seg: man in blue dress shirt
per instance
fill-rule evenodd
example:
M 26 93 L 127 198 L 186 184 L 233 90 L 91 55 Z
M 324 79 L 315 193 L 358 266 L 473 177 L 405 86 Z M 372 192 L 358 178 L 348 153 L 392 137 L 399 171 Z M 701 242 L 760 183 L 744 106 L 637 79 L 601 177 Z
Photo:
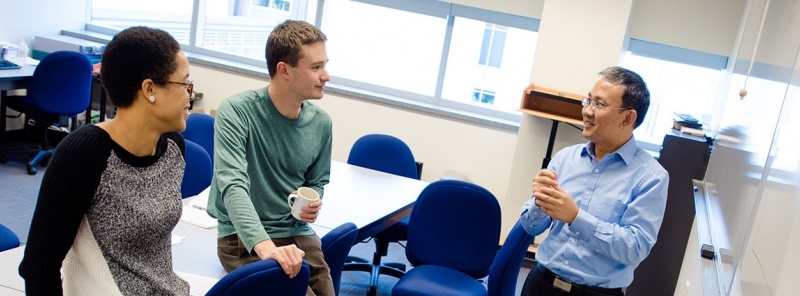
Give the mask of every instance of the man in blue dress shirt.
M 611 67 L 599 72 L 600 78 L 582 102 L 583 135 L 590 142 L 565 148 L 555 155 L 549 165 L 534 177 L 532 186 L 533 196 L 523 205 L 520 220 L 527 232 L 537 236 L 550 227 L 550 233 L 538 248 L 536 255 L 537 265 L 527 276 L 521 295 L 624 295 L 624 290 L 632 281 L 635 268 L 644 260 L 654 246 L 663 218 L 667 197 L 668 173 L 650 154 L 637 147 L 632 131 L 643 122 L 649 106 L 649 92 L 645 83 L 638 74 L 620 67 Z

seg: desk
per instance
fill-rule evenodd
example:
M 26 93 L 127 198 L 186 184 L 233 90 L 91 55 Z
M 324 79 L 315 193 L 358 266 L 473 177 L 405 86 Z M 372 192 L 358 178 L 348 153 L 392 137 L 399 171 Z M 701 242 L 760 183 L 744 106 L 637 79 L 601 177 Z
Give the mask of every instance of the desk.
M 23 89 L 27 88 L 36 66 L 26 64 L 19 69 L 4 70 L 0 70 L 0 103 L 6 96 L 8 90 Z M 0 141 L 2 141 L 6 128 L 6 108 L 0 108 L 0 134 Z
M 0 295 L 6 295 L 7 291 L 5 290 L 14 291 L 18 291 L 24 294 L 24 282 L 18 273 L 18 266 L 22 259 L 24 252 L 24 246 L 14 248 L 0 253 Z
M 340 162 L 332 161 L 330 183 L 325 187 L 324 202 L 316 225 L 332 229 L 348 222 L 354 223 L 359 229 L 357 242 L 374 235 L 410 215 L 412 206 L 421 192 L 428 184 L 427 182 L 368 169 Z
M 9 90 L 26 88 L 32 76 L 36 66 L 30 65 L 23 65 L 20 69 L 0 70 L 0 90 L 4 91 Z
M 6 95 L 8 90 L 25 89 L 27 88 L 31 80 L 36 67 L 35 65 L 25 64 L 20 69 L 0 70 L 0 103 Z M 104 121 L 106 114 L 106 109 L 107 101 L 105 91 L 97 76 L 93 75 L 92 89 L 92 93 L 95 92 L 94 88 L 99 88 L 100 121 Z M 4 134 L 6 130 L 6 108 L 0 108 L 0 118 L 4 118 L 0 122 L 0 142 L 2 142 Z M 86 113 L 87 121 L 91 119 L 92 102 L 91 101 Z
M 331 230 L 347 222 L 353 222 L 359 229 L 357 241 L 365 239 L 387 228 L 410 214 L 411 209 L 419 194 L 429 183 L 419 180 L 393 175 L 340 162 L 332 161 L 330 183 L 325 186 L 324 201 L 318 220 L 311 225 L 317 235 L 321 237 Z M 219 279 L 225 273 L 217 258 L 216 249 L 217 228 L 204 229 L 181 221 L 172 233 L 186 238 L 183 242 L 173 246 L 173 260 L 175 264 L 175 270 Z M 200 194 L 208 194 L 207 190 Z
M 331 182 L 325 187 L 324 202 L 319 219 L 311 226 L 320 238 L 333 229 L 347 222 L 353 222 L 359 229 L 359 241 L 380 231 L 410 214 L 411 208 L 419 194 L 429 183 L 376 171 L 334 161 L 331 167 Z M 216 252 L 217 228 L 205 229 L 180 221 L 172 233 L 185 239 L 172 247 L 174 269 L 176 272 L 195 275 L 210 279 L 218 279 L 226 274 L 218 260 Z M 18 291 L 24 290 L 24 283 L 16 271 L 24 252 L 24 246 L 0 253 L 0 294 L 5 292 L 2 288 L 14 289 Z

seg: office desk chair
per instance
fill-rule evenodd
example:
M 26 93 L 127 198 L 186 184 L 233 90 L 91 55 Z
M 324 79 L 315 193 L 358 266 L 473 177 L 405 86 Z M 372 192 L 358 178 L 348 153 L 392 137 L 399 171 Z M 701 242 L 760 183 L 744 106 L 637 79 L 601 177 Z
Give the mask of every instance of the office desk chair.
M 47 131 L 51 125 L 59 123 L 62 116 L 72 117 L 86 110 L 89 106 L 92 77 L 92 66 L 88 58 L 84 55 L 76 52 L 66 51 L 56 51 L 45 56 L 35 69 L 26 96 L 8 96 L 3 99 L 0 109 L 7 107 L 26 114 L 26 118 L 34 119 L 36 128 L 42 131 L 43 135 L 38 153 L 27 164 L 27 174 L 34 175 L 37 171 L 37 167 L 40 163 L 45 165 L 54 150 L 50 148 L 48 138 Z
M 182 198 L 185 198 L 197 195 L 210 185 L 213 176 L 213 170 L 210 158 L 204 149 L 199 145 L 189 140 L 185 140 L 185 151 L 184 158 L 186 162 L 183 179 L 181 185 L 181 190 Z
M 92 110 L 98 110 L 98 117 L 97 122 L 103 122 L 106 118 L 113 119 L 116 114 L 116 106 L 109 100 L 106 92 L 102 84 L 99 71 L 98 63 L 94 64 L 95 72 L 93 72 L 90 104 L 85 113 L 86 122 L 95 122 L 92 115 Z
M 410 263 L 416 267 L 407 272 L 393 287 L 392 295 L 488 295 L 487 288 L 478 280 L 488 275 L 494 260 L 499 240 L 501 223 L 501 210 L 497 199 L 488 191 L 478 185 L 458 180 L 440 180 L 429 184 L 420 194 L 412 210 L 408 226 L 408 239 L 406 247 L 406 255 Z
M 16 234 L 14 233 L 8 228 L 1 224 L 0 225 L 0 252 L 8 250 L 20 246 L 20 242 Z
M 202 113 L 190 113 L 186 123 L 186 128 L 182 133 L 184 138 L 198 144 L 205 149 L 211 159 L 212 166 L 213 168 L 214 156 L 214 117 L 210 115 Z
M 415 160 L 410 148 L 401 140 L 393 136 L 381 134 L 368 134 L 358 139 L 352 146 L 347 163 L 379 171 L 415 179 L 419 179 L 419 169 L 418 164 Z M 371 263 L 362 258 L 354 257 L 348 257 L 349 262 L 344 265 L 344 271 L 363 271 L 371 273 L 371 280 L 368 295 L 375 295 L 377 291 L 377 283 L 380 274 L 390 275 L 398 278 L 403 276 L 406 267 L 400 263 L 394 263 L 382 264 L 380 259 L 388 254 L 389 243 L 406 240 L 408 229 L 408 217 L 373 236 L 376 247 Z
M 515 225 L 509 233 L 500 249 L 496 255 L 491 267 L 488 279 L 488 295 L 493 296 L 516 296 L 516 286 L 519 273 L 528 249 L 534 239 L 533 235 L 528 234 L 518 220 Z
M 300 272 L 295 277 L 290 279 L 284 272 L 278 263 L 273 259 L 268 259 L 247 264 L 234 270 L 226 275 L 221 279 L 207 292 L 206 296 L 250 296 L 271 295 L 294 296 L 301 296 L 305 295 L 308 288 L 310 276 L 310 269 L 307 263 L 303 261 Z
M 332 230 L 321 238 L 321 247 L 325 260 L 329 267 L 331 276 L 335 290 L 335 295 L 339 295 L 339 290 L 341 279 L 341 275 L 347 256 L 355 242 L 358 234 L 358 229 L 356 225 L 348 222 Z

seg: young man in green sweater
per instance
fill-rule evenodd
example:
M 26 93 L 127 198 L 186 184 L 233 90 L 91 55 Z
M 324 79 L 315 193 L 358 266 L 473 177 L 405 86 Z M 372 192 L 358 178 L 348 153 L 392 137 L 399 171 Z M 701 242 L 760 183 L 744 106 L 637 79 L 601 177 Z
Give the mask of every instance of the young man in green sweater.
M 335 295 L 329 269 L 322 254 L 320 239 L 308 224 L 316 221 L 322 203 L 321 199 L 304 208 L 300 219 L 293 218 L 286 197 L 302 186 L 314 188 L 322 197 L 324 187 L 329 181 L 331 158 L 332 123 L 327 113 L 308 101 L 322 99 L 325 83 L 331 79 L 325 67 L 328 61 L 325 45 L 326 37 L 317 27 L 302 21 L 288 20 L 275 28 L 268 38 L 266 49 L 266 57 L 271 83 L 266 87 L 237 94 L 223 101 L 218 108 L 215 123 L 215 166 L 207 213 L 218 219 L 218 256 L 225 269 L 229 271 L 248 263 L 270 258 L 276 260 L 290 277 L 294 277 L 299 271 L 303 258 L 311 266 L 311 278 L 307 295 Z

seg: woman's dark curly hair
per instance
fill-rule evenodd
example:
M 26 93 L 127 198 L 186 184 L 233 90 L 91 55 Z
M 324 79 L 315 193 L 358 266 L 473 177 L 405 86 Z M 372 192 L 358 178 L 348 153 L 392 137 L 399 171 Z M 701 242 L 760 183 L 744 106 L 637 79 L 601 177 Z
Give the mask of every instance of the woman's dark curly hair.
M 136 93 L 141 89 L 142 81 L 149 78 L 159 85 L 165 85 L 168 78 L 177 68 L 176 55 L 180 50 L 180 45 L 171 35 L 163 30 L 139 26 L 126 29 L 116 34 L 103 51 L 101 62 L 101 80 L 112 103 L 118 107 L 127 107 L 131 105 L 136 97 Z

